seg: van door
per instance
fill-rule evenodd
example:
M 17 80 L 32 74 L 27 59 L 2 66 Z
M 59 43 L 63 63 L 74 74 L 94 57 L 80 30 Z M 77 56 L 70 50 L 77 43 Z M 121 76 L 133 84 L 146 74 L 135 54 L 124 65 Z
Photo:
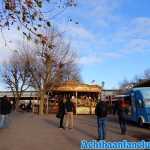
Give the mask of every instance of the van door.
M 126 100 L 126 102 L 128 109 L 128 118 L 131 118 L 132 114 L 132 106 L 131 99 L 131 95 L 127 96 L 125 100 Z
M 135 95 L 136 101 L 136 111 L 137 109 L 136 113 L 137 123 L 139 119 L 141 117 L 143 117 L 144 120 L 144 110 L 143 112 L 144 105 L 143 98 L 140 92 L 138 91 L 134 92 L 136 93 L 136 97 Z
M 132 115 L 131 113 L 131 119 L 132 121 L 136 121 L 137 117 L 137 111 L 136 106 L 135 93 L 133 92 L 131 92 L 131 111 Z

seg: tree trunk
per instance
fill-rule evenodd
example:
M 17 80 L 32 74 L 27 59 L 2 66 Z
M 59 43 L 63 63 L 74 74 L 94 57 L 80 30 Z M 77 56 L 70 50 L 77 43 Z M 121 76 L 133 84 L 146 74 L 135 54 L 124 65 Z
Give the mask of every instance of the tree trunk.
M 20 97 L 16 96 L 15 100 L 16 102 L 15 107 L 15 111 L 19 111 L 19 105 Z
M 39 114 L 42 115 L 44 114 L 44 90 L 41 90 L 40 93 L 40 101 Z

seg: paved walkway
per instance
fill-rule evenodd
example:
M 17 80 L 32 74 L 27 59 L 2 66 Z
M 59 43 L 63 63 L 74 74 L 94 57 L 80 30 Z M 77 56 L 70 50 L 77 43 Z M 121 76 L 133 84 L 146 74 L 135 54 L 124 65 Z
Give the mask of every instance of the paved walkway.
M 9 117 L 11 118 L 11 122 L 9 128 L 5 129 L 0 129 L 0 150 L 64 150 L 78 150 L 80 146 L 80 140 L 85 139 L 97 139 L 97 129 L 95 116 L 91 116 L 85 115 L 75 116 L 75 128 L 71 130 L 67 129 L 66 130 L 60 129 L 58 127 L 58 119 L 54 116 L 56 115 L 48 115 L 42 116 L 42 117 L 34 114 L 28 113 L 14 113 Z M 119 140 L 123 139 L 136 140 L 131 136 L 127 136 L 129 135 L 124 136 L 120 135 L 120 131 L 118 123 L 112 122 L 114 123 L 110 122 L 108 123 L 107 132 L 107 140 Z

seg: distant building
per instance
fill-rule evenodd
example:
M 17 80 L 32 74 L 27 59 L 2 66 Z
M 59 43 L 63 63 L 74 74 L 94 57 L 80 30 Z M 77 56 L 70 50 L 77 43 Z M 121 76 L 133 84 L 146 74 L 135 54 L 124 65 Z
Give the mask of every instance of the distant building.
M 111 104 L 114 99 L 115 96 L 120 93 L 120 91 L 116 89 L 112 90 L 110 90 L 104 89 L 106 90 L 102 90 L 101 94 L 102 92 L 101 96 L 102 100 L 104 100 Z

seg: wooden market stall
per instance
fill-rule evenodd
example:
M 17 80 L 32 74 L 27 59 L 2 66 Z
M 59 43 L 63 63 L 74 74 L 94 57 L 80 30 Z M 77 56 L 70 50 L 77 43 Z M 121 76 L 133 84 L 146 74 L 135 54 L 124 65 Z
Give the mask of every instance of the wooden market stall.
M 55 88 L 53 91 L 53 97 L 50 104 L 50 112 L 54 112 L 57 111 L 58 106 L 58 102 L 57 97 L 61 97 L 68 96 L 71 98 L 73 96 L 75 97 L 74 102 L 76 106 L 76 114 L 94 114 L 95 107 L 98 96 L 100 96 L 101 91 L 101 87 L 97 85 L 94 85 L 82 84 L 75 81 L 68 81 L 64 83 L 63 83 L 56 87 Z
M 75 113 L 78 114 L 94 114 L 95 106 L 96 106 L 96 102 L 102 91 L 100 86 L 96 85 L 91 85 L 75 82 L 77 81 L 68 81 L 63 83 L 62 83 L 55 87 L 51 93 L 47 93 L 47 95 L 45 95 L 44 110 L 44 112 L 55 113 L 58 111 L 58 105 L 60 98 L 68 97 L 72 98 L 70 97 L 74 96 L 74 102 L 76 110 Z M 31 100 L 32 106 L 32 111 L 36 113 L 40 112 L 39 111 L 40 98 L 38 96 L 38 91 L 27 91 L 25 92 L 24 92 L 21 98 L 19 103 L 20 105 L 22 104 L 26 106 Z M 0 91 L 0 100 L 5 95 L 7 95 L 11 101 L 15 100 L 11 91 Z

